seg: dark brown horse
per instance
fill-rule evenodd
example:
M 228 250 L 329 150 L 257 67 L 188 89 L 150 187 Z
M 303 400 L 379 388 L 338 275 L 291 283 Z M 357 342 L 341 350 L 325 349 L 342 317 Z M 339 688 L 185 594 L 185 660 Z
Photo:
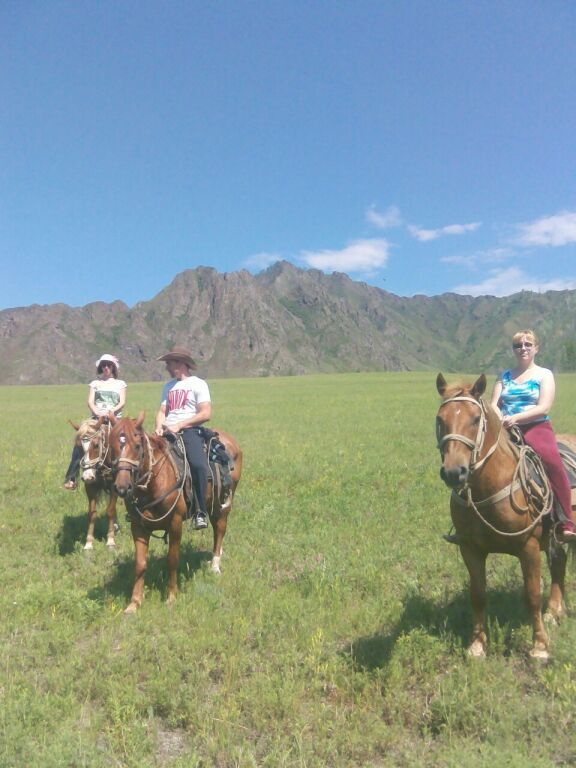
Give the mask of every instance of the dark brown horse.
M 107 539 L 106 543 L 109 548 L 115 548 L 115 534 L 118 529 L 116 508 L 117 502 L 117 495 L 113 487 L 111 467 L 109 455 L 108 440 L 110 426 L 106 419 L 87 419 L 79 426 L 71 424 L 77 431 L 76 441 L 82 447 L 84 454 L 80 463 L 86 493 L 88 500 L 88 528 L 84 550 L 93 550 L 94 533 L 97 510 L 97 503 L 103 491 L 108 495 L 108 502 L 106 510 L 108 521 Z
M 551 575 L 551 586 L 546 618 L 557 621 L 565 614 L 564 591 L 566 560 L 566 551 L 557 541 L 547 522 L 552 500 L 545 493 L 532 495 L 534 486 L 518 480 L 518 451 L 514 447 L 495 410 L 481 399 L 486 387 L 486 377 L 482 374 L 474 384 L 447 384 L 442 374 L 438 374 L 436 386 L 443 399 L 436 418 L 437 438 L 442 460 L 441 477 L 453 491 L 451 497 L 451 517 L 460 541 L 460 550 L 470 575 L 470 593 L 473 612 L 473 632 L 468 654 L 478 657 L 485 656 L 487 641 L 485 622 L 486 590 L 486 558 L 489 553 L 505 553 L 518 557 L 521 564 L 527 601 L 532 620 L 533 642 L 530 654 L 534 658 L 547 659 L 549 642 L 541 611 L 541 549 L 547 552 Z
M 124 611 L 128 614 L 133 613 L 142 605 L 150 535 L 154 531 L 165 531 L 168 535 L 168 602 L 173 602 L 177 593 L 177 569 L 179 560 L 183 521 L 187 512 L 187 504 L 178 471 L 169 455 L 169 444 L 165 438 L 146 434 L 143 429 L 144 413 L 136 419 L 125 418 L 113 421 L 113 426 L 110 436 L 110 451 L 115 474 L 115 488 L 118 494 L 126 500 L 131 517 L 131 527 L 135 548 L 135 580 L 130 603 Z M 211 563 L 212 570 L 219 573 L 223 541 L 234 494 L 240 478 L 242 469 L 242 452 L 236 440 L 226 433 L 218 431 L 218 435 L 234 465 L 232 473 L 232 486 L 224 497 L 214 490 L 221 484 L 211 478 L 207 487 L 206 504 L 214 534 L 213 557 Z

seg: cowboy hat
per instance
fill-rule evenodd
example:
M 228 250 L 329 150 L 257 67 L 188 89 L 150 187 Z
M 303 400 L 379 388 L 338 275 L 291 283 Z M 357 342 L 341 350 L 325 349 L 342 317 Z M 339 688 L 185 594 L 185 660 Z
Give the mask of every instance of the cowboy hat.
M 196 364 L 189 351 L 182 347 L 174 346 L 171 350 L 158 358 L 156 359 L 159 361 L 182 361 L 191 369 L 196 369 Z

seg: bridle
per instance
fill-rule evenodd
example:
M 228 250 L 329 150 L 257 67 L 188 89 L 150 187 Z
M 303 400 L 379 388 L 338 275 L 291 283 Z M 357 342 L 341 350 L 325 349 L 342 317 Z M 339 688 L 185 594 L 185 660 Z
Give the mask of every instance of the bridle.
M 106 463 L 109 456 L 110 449 L 109 438 L 111 429 L 110 422 L 101 424 L 100 428 L 90 435 L 85 435 L 80 438 L 84 450 L 84 454 L 80 461 L 80 466 L 84 472 L 91 469 L 97 472 L 103 472 L 110 469 Z M 96 444 L 98 448 L 98 453 L 94 458 L 90 458 L 88 454 L 88 449 L 92 443 Z
M 115 477 L 119 471 L 129 471 L 131 480 L 131 485 L 125 499 L 131 511 L 136 512 L 143 523 L 152 523 L 156 524 L 169 516 L 176 506 L 183 492 L 188 470 L 187 462 L 181 479 L 174 487 L 170 488 L 159 497 L 143 505 L 137 503 L 134 497 L 134 490 L 147 491 L 149 482 L 154 473 L 154 468 L 158 463 L 154 456 L 153 447 L 147 434 L 143 432 L 133 441 L 137 448 L 137 458 L 135 459 L 122 455 L 128 444 L 128 439 L 123 431 L 118 438 L 120 446 L 120 456 L 112 461 L 112 472 Z M 176 499 L 167 511 L 161 517 L 147 518 L 143 512 L 157 506 L 170 494 L 177 490 Z M 148 458 L 148 468 L 140 474 L 146 454 Z
M 552 496 L 549 485 L 539 496 L 534 492 L 533 485 L 528 478 L 527 465 L 528 460 L 541 472 L 541 476 L 545 477 L 545 471 L 539 456 L 532 451 L 528 459 L 528 447 L 524 446 L 520 449 L 512 482 L 493 495 L 480 501 L 474 501 L 467 480 L 458 492 L 453 489 L 452 498 L 459 504 L 472 509 L 483 524 L 499 535 L 511 538 L 520 536 L 531 531 L 552 508 Z M 472 452 L 469 468 L 469 477 L 475 471 L 481 468 L 498 447 L 503 426 L 501 421 L 498 433 L 492 445 L 481 460 L 477 460 L 483 449 L 488 425 L 485 402 L 462 394 L 444 400 L 439 409 L 451 402 L 465 401 L 475 404 L 480 410 L 480 419 L 475 441 L 458 433 L 449 433 L 441 437 L 437 434 L 438 447 L 443 458 L 445 444 L 450 441 L 458 441 L 466 445 Z M 507 532 L 499 530 L 484 517 L 479 510 L 505 498 L 509 498 L 511 506 L 519 513 L 529 512 L 533 518 L 532 522 L 522 530 L 514 532 Z M 514 492 L 521 488 L 528 502 L 524 508 L 514 501 Z M 540 509 L 538 511 L 535 501 L 539 502 Z M 531 514 L 531 509 L 537 513 L 535 517 Z
M 472 473 L 481 468 L 497 448 L 502 427 L 500 423 L 500 430 L 493 444 L 481 460 L 477 460 L 483 449 L 487 431 L 487 422 L 486 407 L 482 397 L 478 400 L 472 397 L 462 395 L 458 395 L 444 400 L 440 409 L 449 403 L 454 402 L 471 402 L 480 409 L 480 419 L 475 440 L 473 440 L 464 435 L 457 433 L 450 433 L 440 437 L 437 432 L 437 446 L 443 457 L 445 444 L 450 441 L 454 441 L 461 442 L 471 450 L 471 458 L 469 466 L 469 472 Z
M 143 476 L 136 477 L 136 473 L 140 470 L 144 454 L 144 448 L 141 440 L 135 441 L 137 448 L 137 458 L 133 459 L 122 455 L 126 448 L 128 441 L 125 434 L 123 432 L 119 435 L 120 453 L 119 457 L 111 461 L 113 475 L 116 476 L 119 471 L 129 471 L 133 486 L 142 485 L 145 479 L 144 485 L 146 485 L 150 475 L 150 471 Z

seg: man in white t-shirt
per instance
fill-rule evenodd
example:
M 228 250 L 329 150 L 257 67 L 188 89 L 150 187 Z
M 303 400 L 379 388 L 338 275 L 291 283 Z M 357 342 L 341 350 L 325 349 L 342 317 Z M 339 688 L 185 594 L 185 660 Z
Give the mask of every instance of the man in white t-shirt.
M 198 428 L 211 418 L 211 399 L 207 383 L 202 379 L 190 373 L 197 367 L 189 351 L 181 347 L 175 347 L 157 359 L 166 363 L 166 368 L 172 378 L 164 386 L 161 399 L 161 404 L 156 416 L 155 425 L 156 434 L 162 435 L 166 433 L 181 433 L 185 447 L 187 459 L 190 467 L 193 485 L 198 505 L 194 526 L 197 529 L 207 528 L 208 523 L 206 508 L 206 490 L 208 479 L 208 465 L 204 447 L 204 441 Z

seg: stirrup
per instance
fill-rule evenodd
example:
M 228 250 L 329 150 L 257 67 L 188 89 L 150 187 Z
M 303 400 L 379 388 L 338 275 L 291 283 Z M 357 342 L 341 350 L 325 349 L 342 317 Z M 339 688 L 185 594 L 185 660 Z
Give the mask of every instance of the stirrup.
M 455 532 L 454 526 L 452 526 L 448 534 L 443 534 L 442 537 L 446 542 L 460 546 L 461 540 L 460 536 Z

